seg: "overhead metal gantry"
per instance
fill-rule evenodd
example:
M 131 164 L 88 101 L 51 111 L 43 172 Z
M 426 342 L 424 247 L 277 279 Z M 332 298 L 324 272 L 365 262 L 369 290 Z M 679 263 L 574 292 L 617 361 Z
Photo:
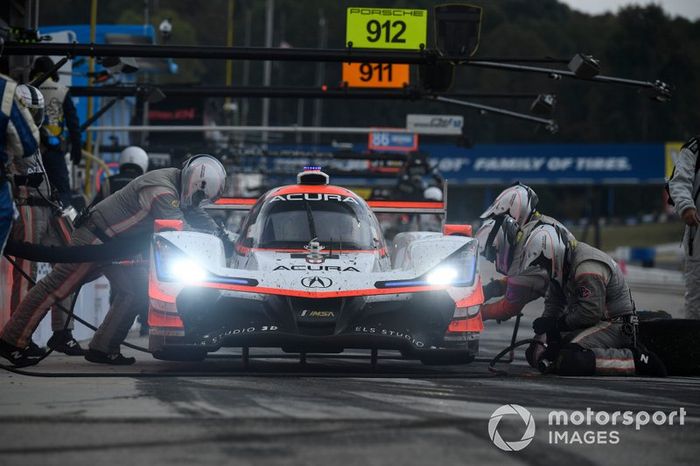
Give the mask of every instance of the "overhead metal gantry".
M 268 97 L 277 98 L 313 98 L 346 99 L 414 100 L 441 96 L 451 98 L 504 99 L 536 99 L 540 94 L 535 93 L 489 93 L 467 92 L 427 92 L 412 86 L 401 89 L 370 90 L 364 89 L 352 89 L 343 87 L 335 88 L 288 87 L 236 86 L 229 87 L 219 86 L 172 86 L 166 85 L 157 87 L 167 96 L 180 97 L 239 97 L 262 98 Z M 98 87 L 82 86 L 74 86 L 70 87 L 72 96 L 117 97 L 128 97 L 147 92 L 151 86 L 115 86 L 111 85 Z
M 442 55 L 435 50 L 409 51 L 396 51 L 357 49 L 322 49 L 246 47 L 154 45 L 86 44 L 54 44 L 44 43 L 24 44 L 8 43 L 2 52 L 7 55 L 59 55 L 95 57 L 132 57 L 155 58 L 275 61 L 358 63 L 367 62 L 423 65 L 450 64 L 510 71 L 543 74 L 556 79 L 564 78 L 658 90 L 663 89 L 668 90 L 668 86 L 658 81 L 654 82 L 600 75 L 589 77 L 582 77 L 570 70 L 526 65 L 506 62 L 501 59 L 481 60 L 467 60 L 461 56 L 454 57 Z M 528 59 L 516 59 L 512 61 L 546 62 L 548 60 Z
M 542 74 L 556 80 L 564 78 L 647 89 L 656 100 L 665 101 L 671 97 L 670 86 L 660 81 L 645 81 L 601 75 L 594 73 L 578 73 L 575 68 L 566 69 L 527 65 L 521 63 L 563 63 L 561 59 L 512 59 L 520 63 L 508 63 L 508 59 L 474 60 L 461 56 L 445 55 L 436 50 L 424 49 L 418 51 L 355 49 L 326 49 L 202 46 L 100 44 L 51 44 L 38 42 L 30 44 L 7 43 L 3 52 L 8 55 L 63 55 L 67 57 L 128 57 L 192 59 L 249 60 L 311 62 L 372 63 L 407 64 L 430 66 L 467 66 L 506 71 Z M 446 96 L 416 88 L 377 91 L 336 89 L 275 89 L 271 88 L 214 90 L 190 88 L 174 90 L 170 94 L 205 96 L 217 94 L 229 97 L 261 97 L 330 98 L 431 100 L 474 109 L 484 113 L 492 113 L 542 124 L 549 132 L 557 132 L 558 126 L 554 120 L 490 106 L 455 99 L 455 95 Z M 83 91 L 74 89 L 75 95 L 112 95 L 117 99 L 140 93 L 139 88 L 125 88 L 113 87 L 109 89 L 92 88 Z M 577 59 L 585 61 L 588 57 L 577 55 L 569 65 Z

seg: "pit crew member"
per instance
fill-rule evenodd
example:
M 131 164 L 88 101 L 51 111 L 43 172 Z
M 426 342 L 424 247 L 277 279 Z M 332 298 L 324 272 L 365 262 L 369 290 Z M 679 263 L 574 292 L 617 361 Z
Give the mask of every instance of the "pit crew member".
M 168 168 L 151 171 L 129 183 L 126 187 L 105 199 L 89 210 L 87 217 L 82 219 L 71 238 L 71 245 L 90 245 L 107 244 L 115 238 L 151 236 L 155 219 L 183 220 L 195 228 L 216 231 L 217 225 L 200 207 L 203 201 L 217 200 L 223 192 L 226 176 L 224 167 L 213 156 L 201 154 L 190 158 L 181 169 Z M 119 348 L 134 320 L 135 315 L 147 299 L 147 271 L 145 266 L 124 266 L 93 262 L 59 264 L 28 293 L 0 335 L 0 354 L 16 366 L 25 366 L 37 363 L 38 358 L 25 352 L 30 336 L 45 314 L 47 308 L 55 302 L 76 291 L 83 282 L 91 280 L 102 274 L 106 275 L 114 292 L 114 300 L 107 315 L 91 341 L 85 358 L 92 362 L 119 365 L 133 364 L 135 359 L 122 356 Z

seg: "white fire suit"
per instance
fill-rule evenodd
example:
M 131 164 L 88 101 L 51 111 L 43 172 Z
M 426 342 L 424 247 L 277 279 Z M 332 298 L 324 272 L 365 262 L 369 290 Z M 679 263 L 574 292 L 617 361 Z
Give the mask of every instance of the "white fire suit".
M 530 222 L 522 226 L 522 237 L 514 246 L 512 254 L 513 260 L 506 277 L 485 287 L 486 300 L 502 295 L 500 300 L 483 305 L 481 311 L 483 320 L 506 320 L 518 314 L 526 304 L 543 296 L 549 282 L 549 278 L 542 275 L 540 268 L 523 267 L 521 263 L 525 240 L 535 228 L 544 225 L 550 225 L 555 226 L 565 232 L 570 241 L 575 241 L 574 236 L 559 222 L 553 218 L 535 211 Z
M 18 104 L 15 97 L 16 82 L 7 76 L 0 74 L 0 255 L 3 250 L 10 230 L 15 213 L 7 164 L 17 159 L 33 156 L 38 151 L 39 137 L 39 131 L 28 109 Z
M 697 136 L 683 146 L 676 161 L 674 173 L 668 184 L 670 196 L 675 204 L 674 208 L 677 214 L 681 215 L 688 209 L 697 209 L 698 194 L 700 193 L 700 177 L 696 170 L 700 149 L 700 140 Z M 685 304 L 686 317 L 690 319 L 700 319 L 700 235 L 698 231 L 699 226 L 690 226 L 686 225 L 683 240 L 683 244 L 685 255 L 685 279 L 686 283 Z

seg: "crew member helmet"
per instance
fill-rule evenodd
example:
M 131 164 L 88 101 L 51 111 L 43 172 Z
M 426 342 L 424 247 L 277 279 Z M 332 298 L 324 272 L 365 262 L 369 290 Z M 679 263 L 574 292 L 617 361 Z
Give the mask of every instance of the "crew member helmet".
M 480 217 L 482 219 L 492 218 L 500 215 L 507 214 L 517 221 L 519 227 L 530 221 L 538 203 L 538 196 L 531 188 L 521 183 L 517 183 L 503 191 L 496 199 L 487 210 L 482 213 Z
M 539 266 L 547 270 L 550 280 L 556 282 L 563 287 L 564 277 L 564 270 L 569 252 L 569 240 L 566 235 L 567 231 L 554 225 L 542 224 L 533 229 L 525 240 L 523 247 L 522 266 L 525 268 L 533 266 Z
M 120 152 L 119 165 L 120 170 L 136 168 L 140 170 L 140 174 L 147 172 L 149 161 L 148 153 L 140 147 L 136 146 L 129 146 Z
M 495 218 L 486 220 L 477 232 L 475 236 L 479 245 L 479 253 L 487 260 L 494 263 L 498 272 L 502 274 L 508 274 L 510 268 L 513 262 L 515 247 L 521 236 L 519 226 L 515 219 L 506 214 Z
M 43 95 L 36 87 L 26 84 L 21 84 L 16 87 L 15 95 L 17 100 L 21 107 L 26 108 L 32 116 L 33 120 L 37 127 L 41 127 L 43 123 L 44 119 L 45 103 Z
M 443 191 L 439 187 L 435 186 L 431 186 L 424 190 L 423 195 L 424 199 L 428 201 L 441 202 L 443 199 Z
M 188 159 L 183 166 L 181 174 L 181 194 L 180 203 L 182 208 L 198 207 L 204 202 L 208 203 L 216 201 L 223 194 L 226 178 L 226 172 L 224 166 L 213 156 L 206 154 L 197 154 Z

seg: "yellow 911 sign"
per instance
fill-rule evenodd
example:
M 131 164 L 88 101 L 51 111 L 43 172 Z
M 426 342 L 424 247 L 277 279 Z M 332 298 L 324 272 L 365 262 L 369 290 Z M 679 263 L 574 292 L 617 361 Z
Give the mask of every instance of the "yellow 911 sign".
M 425 47 L 427 34 L 427 20 L 428 14 L 427 10 L 415 9 L 402 9 L 359 7 L 351 7 L 347 9 L 346 24 L 346 46 L 356 48 L 402 49 L 417 50 Z
M 409 84 L 409 64 L 363 63 L 343 63 L 342 68 L 342 78 L 348 87 L 369 88 L 401 88 Z

